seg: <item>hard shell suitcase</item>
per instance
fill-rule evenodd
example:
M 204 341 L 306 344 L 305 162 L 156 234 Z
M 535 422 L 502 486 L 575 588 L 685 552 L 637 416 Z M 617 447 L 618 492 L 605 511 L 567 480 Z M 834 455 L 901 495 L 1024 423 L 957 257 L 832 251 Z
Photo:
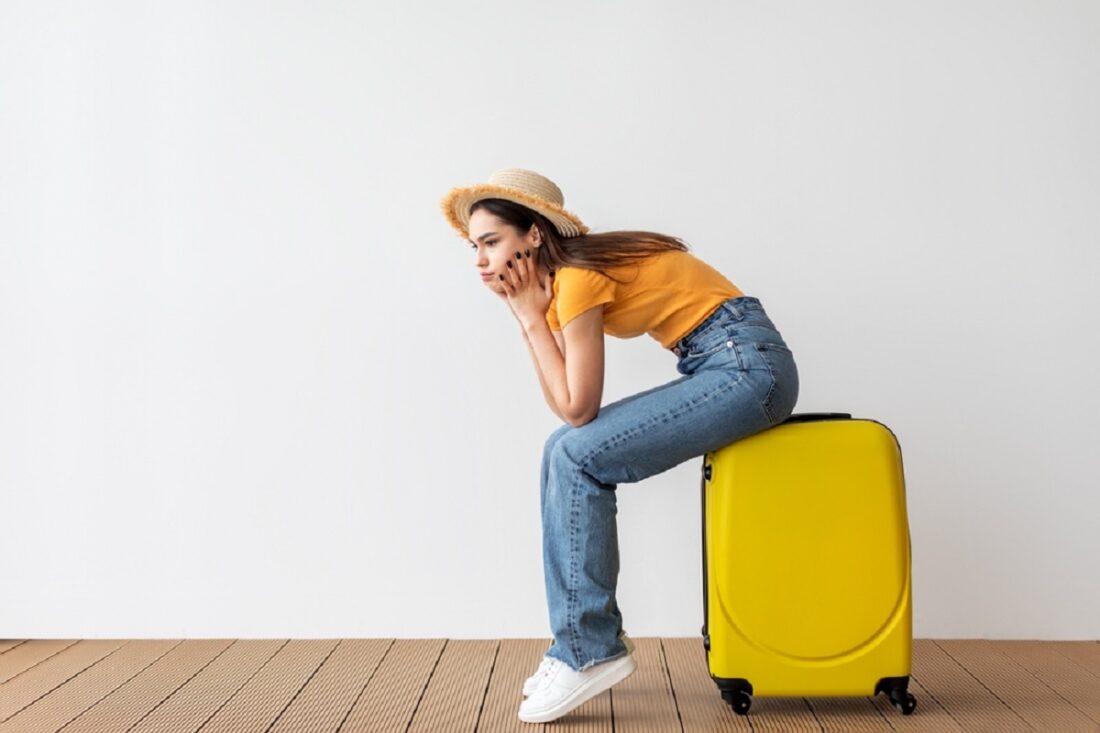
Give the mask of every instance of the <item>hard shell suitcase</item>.
M 705 454 L 702 468 L 704 647 L 710 674 L 723 698 L 739 714 L 747 714 L 754 696 L 873 696 L 883 691 L 903 714 L 911 714 L 917 702 L 908 689 L 912 651 L 911 550 L 900 447 L 893 433 L 882 423 L 841 413 L 795 414 L 779 425 Z

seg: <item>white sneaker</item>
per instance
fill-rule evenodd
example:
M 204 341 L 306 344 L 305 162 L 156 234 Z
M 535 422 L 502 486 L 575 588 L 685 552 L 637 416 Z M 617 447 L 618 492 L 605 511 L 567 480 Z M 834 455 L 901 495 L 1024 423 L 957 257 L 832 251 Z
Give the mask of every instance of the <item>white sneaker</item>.
M 521 703 L 518 714 L 519 719 L 524 722 L 541 723 L 552 721 L 566 714 L 630 676 L 637 668 L 631 652 L 622 656 L 593 665 L 581 672 L 575 671 L 559 659 L 550 659 L 547 671 L 532 694 Z
M 544 656 L 536 672 L 524 682 L 522 692 L 525 697 L 531 694 L 537 687 L 539 683 L 550 667 L 551 657 Z M 634 645 L 625 632 L 621 631 L 619 636 L 623 641 L 626 647 L 628 654 L 632 654 L 634 650 Z

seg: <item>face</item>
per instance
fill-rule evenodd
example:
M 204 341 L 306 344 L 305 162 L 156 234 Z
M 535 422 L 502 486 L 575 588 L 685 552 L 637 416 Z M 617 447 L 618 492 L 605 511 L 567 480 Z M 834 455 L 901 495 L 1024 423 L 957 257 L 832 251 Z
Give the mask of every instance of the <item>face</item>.
M 506 273 L 508 261 L 517 262 L 516 253 L 530 250 L 531 257 L 535 259 L 540 280 L 546 276 L 547 270 L 537 263 L 537 249 L 541 244 L 541 234 L 534 225 L 528 233 L 522 235 L 512 226 L 503 222 L 494 215 L 483 209 L 479 209 L 471 215 L 468 228 L 469 240 L 467 245 L 475 252 L 475 267 L 479 278 L 482 273 L 488 273 L 490 277 L 482 279 L 483 284 L 495 293 L 504 293 L 503 285 L 498 275 Z

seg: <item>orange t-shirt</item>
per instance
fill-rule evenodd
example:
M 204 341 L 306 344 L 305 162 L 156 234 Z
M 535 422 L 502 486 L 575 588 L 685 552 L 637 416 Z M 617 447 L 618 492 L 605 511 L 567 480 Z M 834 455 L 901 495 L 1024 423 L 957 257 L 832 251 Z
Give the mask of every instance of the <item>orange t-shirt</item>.
M 546 317 L 551 330 L 559 331 L 573 318 L 595 306 L 604 305 L 603 322 L 604 333 L 621 338 L 632 338 L 647 332 L 665 348 L 670 348 L 704 320 L 724 301 L 745 294 L 717 270 L 688 251 L 670 250 L 656 253 L 636 263 L 610 268 L 608 272 L 624 282 L 620 284 L 595 270 L 572 266 L 563 266 L 556 269 L 553 281 L 553 294 Z

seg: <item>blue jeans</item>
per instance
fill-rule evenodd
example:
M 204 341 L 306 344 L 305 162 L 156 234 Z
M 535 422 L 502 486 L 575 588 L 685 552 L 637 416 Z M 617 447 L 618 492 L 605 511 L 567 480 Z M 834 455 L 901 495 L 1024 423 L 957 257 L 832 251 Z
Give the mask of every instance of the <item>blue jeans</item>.
M 799 391 L 798 371 L 791 351 L 755 296 L 740 296 L 728 300 L 674 346 L 680 378 L 602 407 L 595 419 L 579 427 L 566 424 L 555 430 L 545 442 L 541 470 L 541 501 L 544 571 L 550 622 L 554 640 L 546 654 L 563 661 L 576 671 L 627 654 L 619 635 L 623 623 L 616 599 L 619 559 L 616 518 L 616 484 L 637 482 L 782 422 L 793 412 Z

